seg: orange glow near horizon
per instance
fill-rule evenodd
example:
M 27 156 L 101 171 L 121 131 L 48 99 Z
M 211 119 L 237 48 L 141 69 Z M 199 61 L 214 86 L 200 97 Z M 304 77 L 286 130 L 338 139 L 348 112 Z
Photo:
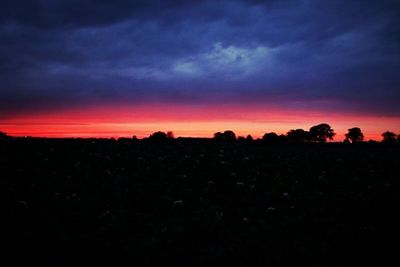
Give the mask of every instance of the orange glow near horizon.
M 338 135 L 334 139 L 339 141 L 344 139 L 344 135 L 350 127 L 361 127 L 366 139 L 381 140 L 381 133 L 388 130 L 398 133 L 400 129 L 400 117 L 388 117 L 354 114 L 344 114 L 319 111 L 285 109 L 273 107 L 268 108 L 262 107 L 252 107 L 236 105 L 177 105 L 155 104 L 132 107 L 124 106 L 111 106 L 91 107 L 47 113 L 38 113 L 27 115 L 22 115 L 6 119 L 0 119 L 0 130 L 14 136 L 55 137 L 130 137 L 134 135 L 140 137 L 146 137 L 154 131 L 173 131 L 175 136 L 212 137 L 216 131 L 232 130 L 239 136 L 250 134 L 257 139 L 267 132 L 285 133 L 291 129 L 308 129 L 312 126 L 324 122 L 329 123 Z

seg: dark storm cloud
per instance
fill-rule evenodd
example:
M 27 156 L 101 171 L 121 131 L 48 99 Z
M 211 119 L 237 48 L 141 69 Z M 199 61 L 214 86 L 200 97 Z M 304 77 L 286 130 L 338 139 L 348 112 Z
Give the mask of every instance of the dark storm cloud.
M 0 109 L 1 117 L 23 112 L 72 107 L 94 103 L 127 101 L 133 104 L 153 100 L 192 103 L 224 102 L 273 103 L 279 100 L 283 105 L 296 101 L 312 105 L 317 101 L 328 99 L 334 104 L 319 108 L 332 110 L 336 107 L 350 111 L 400 115 L 400 18 L 400 1 L 317 1 L 308 0 L 264 1 L 127 1 L 74 1 L 20 1 L 14 0 L 0 2 Z
M 137 1 L 125 0 L 102 1 L 96 0 L 52 0 L 6 0 L 2 2 L 1 16 L 3 21 L 13 21 L 18 23 L 27 24 L 43 28 L 50 28 L 71 26 L 75 27 L 94 26 L 107 25 L 132 18 L 133 17 L 140 19 L 155 18 L 169 10 L 187 5 L 194 4 L 201 1 L 193 1 L 177 0 L 169 1 L 135 0 Z

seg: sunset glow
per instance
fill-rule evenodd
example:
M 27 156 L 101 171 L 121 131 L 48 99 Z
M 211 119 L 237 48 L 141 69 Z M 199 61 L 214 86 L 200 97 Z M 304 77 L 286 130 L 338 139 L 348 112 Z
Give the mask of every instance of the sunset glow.
M 355 115 L 333 114 L 327 112 L 304 110 L 279 110 L 279 108 L 246 107 L 230 105 L 188 106 L 171 106 L 159 104 L 151 106 L 134 107 L 110 106 L 86 108 L 57 112 L 17 116 L 11 119 L 4 119 L 0 121 L 0 127 L 12 136 L 58 137 L 130 137 L 134 135 L 140 138 L 159 130 L 164 131 L 173 131 L 176 136 L 211 137 L 216 132 L 231 129 L 238 135 L 245 136 L 249 134 L 259 139 L 265 132 L 275 132 L 279 134 L 283 134 L 290 130 L 299 128 L 308 129 L 312 126 L 321 122 L 329 122 L 337 133 L 335 140 L 342 141 L 347 130 L 355 125 L 363 129 L 366 139 L 381 140 L 381 133 L 386 130 L 399 131 L 400 127 L 392 127 L 400 124 L 400 118 Z

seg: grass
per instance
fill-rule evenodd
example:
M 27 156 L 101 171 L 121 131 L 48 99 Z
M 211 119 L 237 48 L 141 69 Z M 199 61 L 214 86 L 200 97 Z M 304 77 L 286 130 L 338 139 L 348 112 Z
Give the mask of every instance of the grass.
M 2 194 L 5 200 L 3 239 L 8 245 L 7 260 L 21 265 L 38 263 L 42 266 L 67 266 L 78 263 L 89 265 L 105 264 L 116 265 L 126 262 L 143 266 L 153 264 L 183 266 L 203 266 L 213 264 L 237 266 L 376 266 L 394 259 L 393 235 L 398 194 L 395 184 L 399 176 L 400 147 L 377 144 L 363 144 L 353 145 L 335 144 L 315 145 L 311 144 L 270 146 L 259 142 L 243 143 L 218 143 L 208 140 L 177 140 L 164 143 L 154 143 L 143 141 L 131 141 L 68 139 L 0 139 L 0 162 Z

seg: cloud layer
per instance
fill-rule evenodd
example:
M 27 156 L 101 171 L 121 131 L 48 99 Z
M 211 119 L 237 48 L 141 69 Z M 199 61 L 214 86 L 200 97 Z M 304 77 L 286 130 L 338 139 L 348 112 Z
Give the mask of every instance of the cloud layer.
M 253 1 L 137 1 L 119 0 L 115 1 L 41 0 L 31 1 L 5 0 L 0 3 L 0 118 L 7 118 L 26 113 L 57 110 L 113 102 L 133 105 L 154 102 L 198 105 L 204 103 L 279 104 L 285 107 L 308 106 L 325 110 L 392 116 L 400 116 L 400 2 L 394 0 L 372 1 L 319 1 L 315 0 Z

